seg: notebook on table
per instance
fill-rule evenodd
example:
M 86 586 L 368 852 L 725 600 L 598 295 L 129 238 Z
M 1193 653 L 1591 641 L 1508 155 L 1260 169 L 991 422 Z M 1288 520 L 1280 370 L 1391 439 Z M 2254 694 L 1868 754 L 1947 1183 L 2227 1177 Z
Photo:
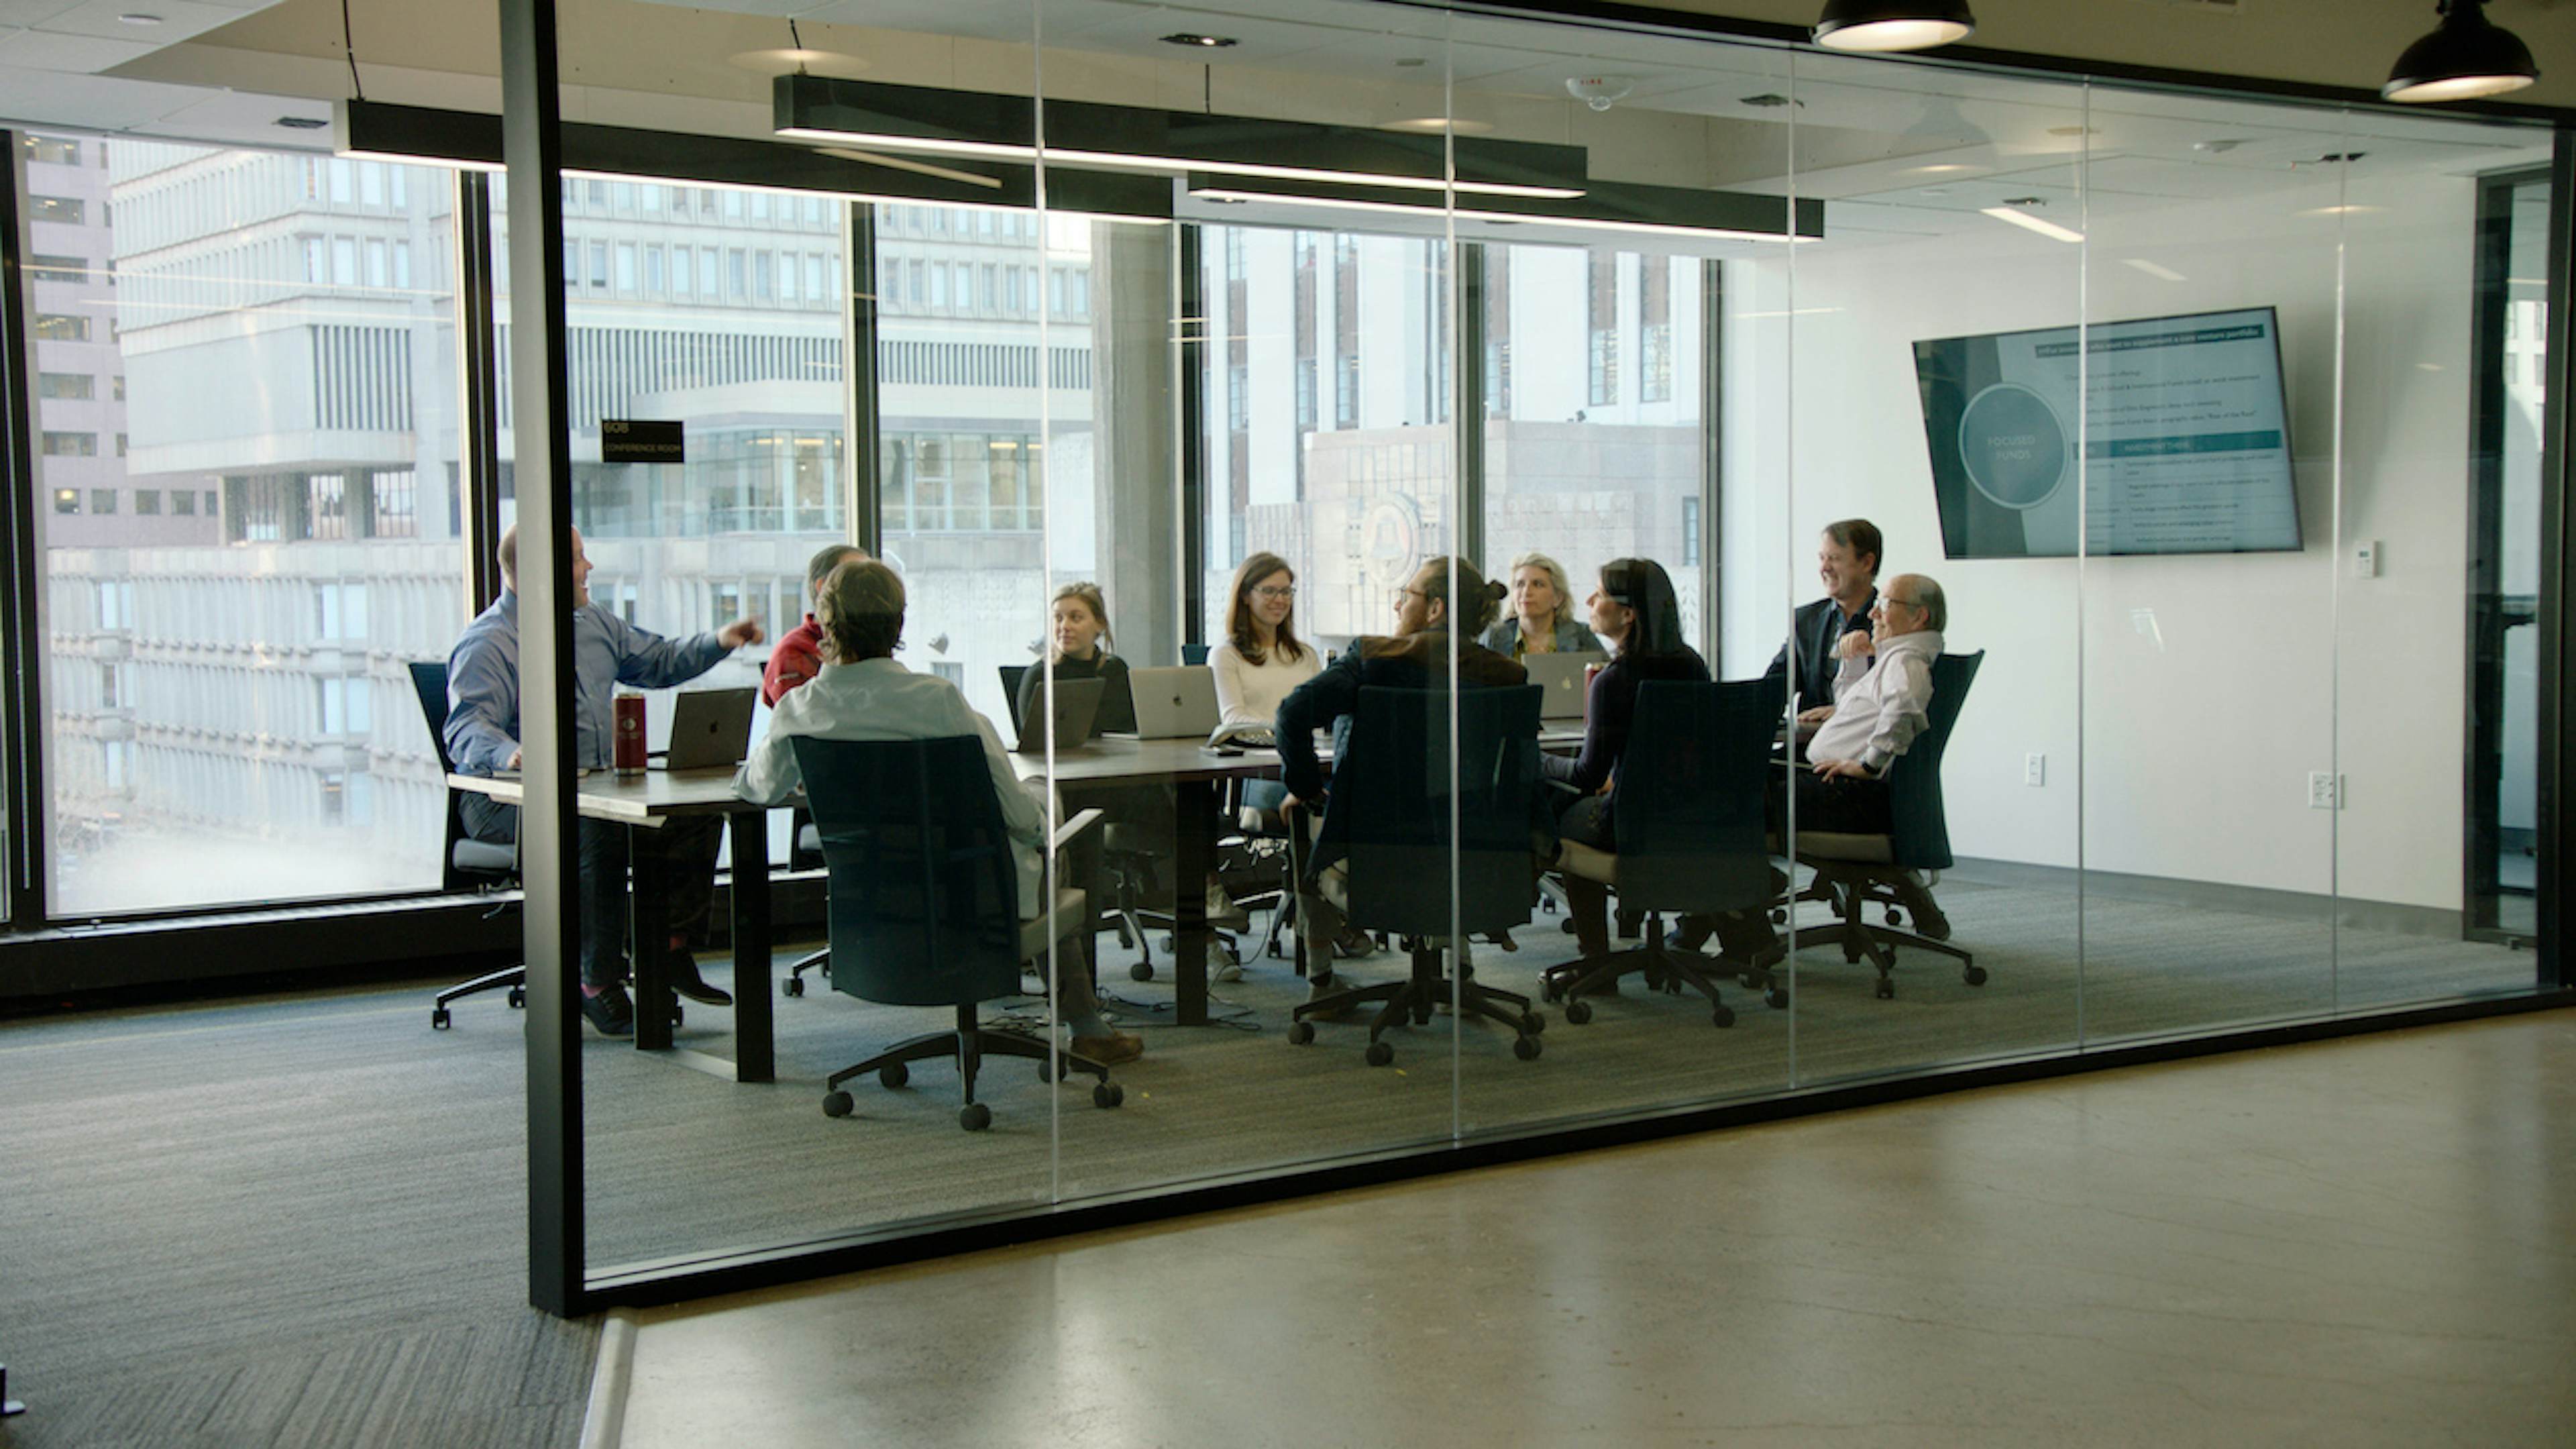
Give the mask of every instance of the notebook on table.
M 1545 688 L 1541 713 L 1542 719 L 1579 719 L 1584 715 L 1586 704 L 1585 666 L 1608 663 L 1608 655 L 1595 651 L 1571 651 L 1524 655 L 1521 661 L 1527 671 L 1529 683 Z
M 757 689 L 747 687 L 684 691 L 675 695 L 668 748 L 647 760 L 650 769 L 678 771 L 738 766 L 747 753 Z
M 1059 751 L 1077 748 L 1089 740 L 1106 683 L 1099 678 L 1075 679 L 1057 678 L 1053 683 L 1051 715 L 1056 746 Z M 1022 754 L 1043 754 L 1047 748 L 1049 731 L 1035 708 L 1050 698 L 1043 684 L 1032 697 L 1030 717 L 1016 722 L 1018 741 L 1014 752 Z
M 1213 669 L 1203 666 L 1133 668 L 1128 672 L 1136 726 L 1131 733 L 1138 739 L 1192 738 L 1204 737 L 1217 727 L 1220 717 L 1214 685 Z

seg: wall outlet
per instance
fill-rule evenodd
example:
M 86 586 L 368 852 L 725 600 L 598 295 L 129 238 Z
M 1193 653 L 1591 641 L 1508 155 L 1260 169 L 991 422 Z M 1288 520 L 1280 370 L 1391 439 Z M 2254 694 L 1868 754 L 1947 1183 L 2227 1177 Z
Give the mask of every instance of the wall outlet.
M 2382 558 L 2382 547 L 2379 541 L 2371 540 L 2355 544 L 2352 555 L 2352 569 L 2354 576 L 2361 578 L 2375 578 L 2380 573 Z
M 2041 752 L 2031 752 L 2026 755 L 2024 780 L 2025 786 L 2036 787 L 2043 787 L 2045 783 L 2045 755 Z
M 2308 779 L 2308 803 L 2310 808 L 2332 810 L 2339 808 L 2341 795 L 2339 778 L 2333 772 L 2309 772 Z

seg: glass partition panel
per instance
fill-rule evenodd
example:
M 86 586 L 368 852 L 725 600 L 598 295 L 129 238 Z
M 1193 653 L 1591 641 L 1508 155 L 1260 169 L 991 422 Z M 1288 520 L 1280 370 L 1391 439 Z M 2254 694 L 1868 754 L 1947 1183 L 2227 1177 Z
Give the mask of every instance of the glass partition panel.
M 2336 431 L 2354 417 L 2338 390 L 2365 333 L 2382 349 L 2413 325 L 2351 312 L 2339 267 L 2350 203 L 2344 153 L 2360 147 L 2342 113 L 2104 90 L 2095 96 L 2097 202 L 2089 247 L 2083 714 L 2087 1040 L 2163 1034 L 2332 1009 L 2333 815 L 2311 805 L 2310 780 L 2331 782 L 2335 747 L 2337 465 L 2351 456 Z
M 442 657 L 463 619 L 451 171 L 425 166 L 41 133 L 27 135 L 39 490 L 46 597 L 51 899 L 57 916 L 74 917 L 440 887 L 445 787 L 405 666 Z
M 1825 201 L 1826 238 L 1792 256 L 1791 538 L 1800 608 L 1788 648 L 1801 746 L 1784 784 L 1796 887 L 1794 993 L 1799 1084 L 2066 1047 L 2076 1040 L 2082 955 L 2077 906 L 2080 428 L 2075 339 L 2084 317 L 2083 258 L 2089 204 L 2087 99 L 2081 88 L 1913 65 L 1899 70 L 1842 57 L 1802 57 L 1797 70 L 1798 188 Z
M 2345 1011 L 2533 987 L 2532 916 L 2540 509 L 2537 479 L 2548 208 L 2546 131 L 2403 116 L 2355 115 L 2341 212 L 2345 266 L 2344 446 L 2334 556 L 2336 673 L 2334 854 L 2336 1005 Z
M 1091 875 L 1105 1023 L 1144 1055 L 1116 1072 L 1128 1095 L 1115 1115 L 1063 1098 L 1064 1193 L 1078 1196 L 1447 1141 L 1454 1127 L 1451 1021 L 1429 1010 L 1385 1034 L 1386 1070 L 1363 1058 L 1376 1005 L 1298 1023 L 1298 1007 L 1333 990 L 1406 980 L 1402 935 L 1448 913 L 1448 856 L 1435 841 L 1415 841 L 1404 878 L 1346 867 L 1299 895 L 1289 835 L 1316 817 L 1285 812 L 1277 733 L 1318 772 L 1299 795 L 1336 813 L 1447 800 L 1445 691 L 1411 695 L 1395 739 L 1358 747 L 1385 790 L 1345 790 L 1345 759 L 1282 714 L 1283 703 L 1362 637 L 1418 630 L 1422 566 L 1459 548 L 1454 257 L 1441 212 L 1445 22 L 1439 15 L 1373 10 L 1365 32 L 1345 27 L 1346 7 L 1300 3 L 1259 17 L 1203 16 L 1209 44 L 1132 43 L 1113 26 L 1072 33 L 1045 76 L 1049 145 L 1077 153 L 1101 103 L 1148 104 L 1221 118 L 1211 130 L 1174 132 L 1211 169 L 1168 177 L 1173 226 L 1076 217 L 1084 163 L 1049 153 L 1048 269 L 1080 283 L 1048 317 L 1053 346 L 1096 359 L 1087 415 L 1056 394 L 1049 430 L 1048 576 L 1058 590 L 1093 581 L 1114 627 L 1108 724 L 1134 733 L 1057 757 L 1065 805 L 1108 814 Z M 1057 691 L 1094 673 L 1082 597 L 1056 600 L 1045 655 Z M 1372 676 L 1372 684 L 1445 682 L 1446 643 L 1431 634 L 1414 677 Z M 1317 695 L 1304 724 L 1330 727 L 1357 699 Z M 1376 190 L 1366 206 L 1334 205 L 1333 183 Z M 1082 23 L 1076 7 L 1048 7 L 1048 29 Z

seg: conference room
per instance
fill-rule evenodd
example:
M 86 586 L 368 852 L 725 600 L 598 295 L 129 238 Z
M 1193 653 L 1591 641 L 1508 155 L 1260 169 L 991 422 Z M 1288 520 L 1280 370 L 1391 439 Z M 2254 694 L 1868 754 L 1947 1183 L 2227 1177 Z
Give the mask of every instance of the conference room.
M 2541 631 L 2556 554 L 2543 529 L 2552 131 L 2540 122 L 1813 50 L 1666 28 L 1322 0 L 1170 10 L 1097 0 L 681 5 L 563 3 L 558 185 L 522 195 L 535 145 L 494 114 L 515 42 L 393 6 L 281 6 L 126 65 L 135 84 L 223 86 L 327 53 L 361 82 L 292 103 L 306 127 L 19 116 L 43 637 L 41 883 L 11 896 L 21 930 L 306 932 L 304 983 L 400 999 L 344 1045 L 506 1135 L 523 1081 L 538 1128 L 530 1294 L 564 1313 L 899 1259 L 1025 1231 L 1645 1132 L 1946 1077 L 2542 994 Z M 991 726 L 993 756 L 893 740 L 793 756 L 875 781 L 755 809 L 726 770 L 525 778 L 642 837 L 690 813 L 732 821 L 712 911 L 692 940 L 636 929 L 633 1039 L 582 1022 L 563 944 L 625 923 L 584 917 L 547 833 L 461 869 L 453 779 L 421 680 L 502 590 L 494 544 L 518 524 L 534 597 L 566 598 L 552 544 L 580 531 L 590 609 L 676 640 L 757 618 L 764 636 L 640 706 L 658 739 L 690 690 L 754 691 L 850 545 L 901 582 L 894 646 L 822 663 L 939 680 Z M 1702 670 L 1637 690 L 1625 762 L 1592 785 L 1631 833 L 1560 858 L 1548 757 L 1586 753 L 1588 673 L 1639 638 L 1635 559 L 1669 579 L 1671 643 Z M 1877 830 L 1802 826 L 1792 723 L 1903 656 L 1928 693 L 1856 763 L 1893 812 Z M 898 880 L 943 809 L 1014 814 L 1000 769 L 1037 809 L 1041 886 L 978 824 L 991 865 L 930 932 Z M 1280 756 L 1280 721 L 1334 723 L 1321 831 L 1350 861 L 1322 938 Z M 28 945 L 7 996 L 145 984 L 159 967 Z M 1609 990 L 1568 989 L 1586 873 L 1611 877 L 1610 949 L 1639 953 Z M 989 1040 L 968 1102 L 954 1050 L 878 1060 L 968 1019 L 1035 1044 L 1035 1066 Z M 1856 635 L 1835 671 L 1775 668 L 1810 618 Z M 515 1222 L 510 1158 L 483 1152 L 455 1189 Z M 1301 1011 L 1334 988 L 1416 985 L 1393 1009 Z M 447 1000 L 440 990 L 526 958 L 558 971 Z M 675 945 L 730 1002 L 668 999 Z M 976 986 L 937 998 L 917 979 L 972 956 Z M 806 706 L 754 706 L 750 748 Z

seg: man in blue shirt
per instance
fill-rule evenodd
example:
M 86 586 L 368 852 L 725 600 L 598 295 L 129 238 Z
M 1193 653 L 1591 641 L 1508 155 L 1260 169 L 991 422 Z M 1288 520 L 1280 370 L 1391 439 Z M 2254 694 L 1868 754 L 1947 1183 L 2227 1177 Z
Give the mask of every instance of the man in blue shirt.
M 671 687 L 703 674 L 740 646 L 762 642 L 758 621 L 740 618 L 720 630 L 679 641 L 662 638 L 592 605 L 586 583 L 592 567 L 577 531 L 571 538 L 576 765 L 589 770 L 612 766 L 613 694 L 619 683 L 650 690 Z M 449 660 L 449 717 L 443 734 L 449 758 L 460 773 L 487 775 L 520 768 L 517 561 L 517 528 L 506 530 L 497 551 L 505 586 L 498 600 L 468 624 Z M 583 817 L 579 822 L 582 1011 L 604 1035 L 623 1036 L 633 1032 L 633 1006 L 622 985 L 627 969 L 623 948 L 629 831 L 620 824 Z M 722 820 L 683 816 L 642 835 L 663 862 L 667 892 L 644 910 L 640 927 L 666 929 L 672 947 L 671 980 L 675 991 L 703 1004 L 730 1005 L 731 995 L 702 981 L 690 951 L 709 917 Z M 476 838 L 505 844 L 516 839 L 518 810 L 471 793 L 460 804 L 465 829 Z

